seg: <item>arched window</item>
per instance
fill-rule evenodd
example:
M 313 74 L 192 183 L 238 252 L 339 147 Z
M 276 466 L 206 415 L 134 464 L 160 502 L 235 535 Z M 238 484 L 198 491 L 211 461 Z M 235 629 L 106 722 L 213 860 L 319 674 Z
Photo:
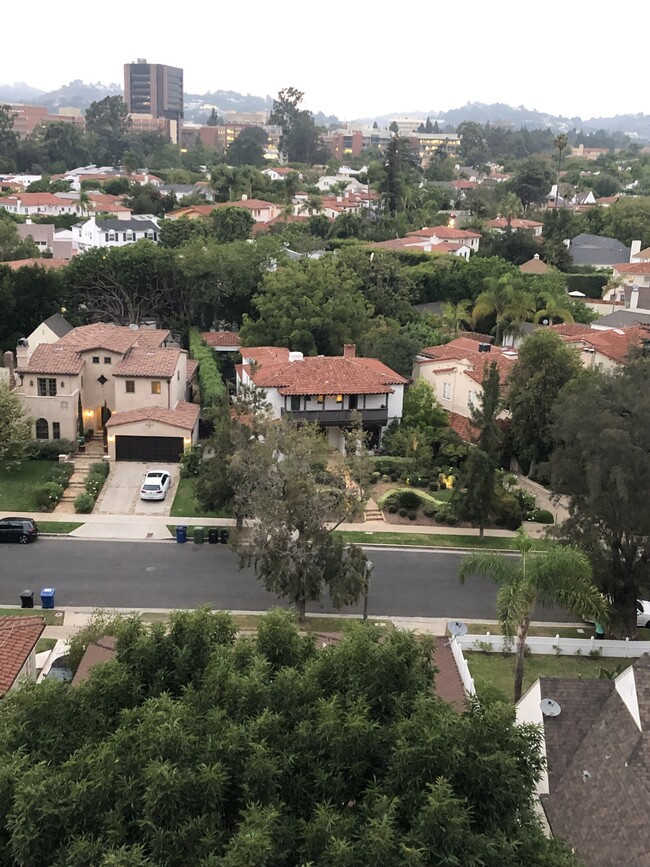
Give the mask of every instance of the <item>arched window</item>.
M 36 439 L 49 439 L 49 428 L 48 421 L 43 418 L 39 418 L 36 422 Z

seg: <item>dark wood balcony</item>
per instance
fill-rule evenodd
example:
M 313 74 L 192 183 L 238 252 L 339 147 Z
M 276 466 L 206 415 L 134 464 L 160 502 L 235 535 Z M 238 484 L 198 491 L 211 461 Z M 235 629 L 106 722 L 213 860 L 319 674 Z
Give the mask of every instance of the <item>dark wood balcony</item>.
M 354 410 L 346 409 L 324 410 L 308 410 L 292 411 L 288 409 L 282 409 L 282 417 L 290 417 L 296 421 L 315 422 L 324 426 L 335 426 L 351 424 L 355 413 L 359 415 L 364 424 L 374 424 L 384 426 L 388 424 L 388 409 L 362 409 Z

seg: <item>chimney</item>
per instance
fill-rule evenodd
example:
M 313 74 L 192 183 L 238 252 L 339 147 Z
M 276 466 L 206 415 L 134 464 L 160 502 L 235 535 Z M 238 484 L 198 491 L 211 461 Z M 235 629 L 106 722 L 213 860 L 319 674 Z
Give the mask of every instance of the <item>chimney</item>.
M 636 286 L 632 286 L 631 289 L 630 296 L 629 309 L 633 310 L 637 309 L 638 305 L 639 295 L 639 288 Z
M 246 201 L 248 200 L 248 196 L 245 194 L 244 193 L 241 197 L 241 201 Z
M 638 255 L 641 250 L 641 240 L 634 240 L 631 242 L 630 257 L 630 262 L 634 262 L 635 259 Z
M 345 344 L 343 348 L 343 358 L 356 358 L 356 344 Z
M 10 390 L 14 390 L 16 383 L 14 368 L 14 359 L 13 352 L 7 350 L 4 354 L 4 366 L 9 372 L 8 382 Z

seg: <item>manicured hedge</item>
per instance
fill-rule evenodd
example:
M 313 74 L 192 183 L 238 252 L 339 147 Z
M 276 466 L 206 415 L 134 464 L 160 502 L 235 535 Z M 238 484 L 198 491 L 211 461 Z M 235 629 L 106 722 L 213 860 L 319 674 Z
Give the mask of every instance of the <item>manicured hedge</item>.
M 201 404 L 205 407 L 218 405 L 225 395 L 226 390 L 214 356 L 213 350 L 203 342 L 198 331 L 193 329 L 190 333 L 189 342 L 191 356 L 199 362 L 198 377 L 201 394 Z
M 608 281 L 608 276 L 603 274 L 572 274 L 570 273 L 566 275 L 568 292 L 577 291 L 582 292 L 587 298 L 596 299 L 602 298 L 602 294 L 603 288 Z

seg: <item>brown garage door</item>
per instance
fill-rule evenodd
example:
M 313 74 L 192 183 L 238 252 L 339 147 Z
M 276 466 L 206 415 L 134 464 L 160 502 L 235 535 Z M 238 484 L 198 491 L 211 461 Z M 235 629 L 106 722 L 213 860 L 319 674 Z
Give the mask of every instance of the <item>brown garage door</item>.
M 116 436 L 116 460 L 121 461 L 162 462 L 179 462 L 183 452 L 183 437 L 177 437 Z

